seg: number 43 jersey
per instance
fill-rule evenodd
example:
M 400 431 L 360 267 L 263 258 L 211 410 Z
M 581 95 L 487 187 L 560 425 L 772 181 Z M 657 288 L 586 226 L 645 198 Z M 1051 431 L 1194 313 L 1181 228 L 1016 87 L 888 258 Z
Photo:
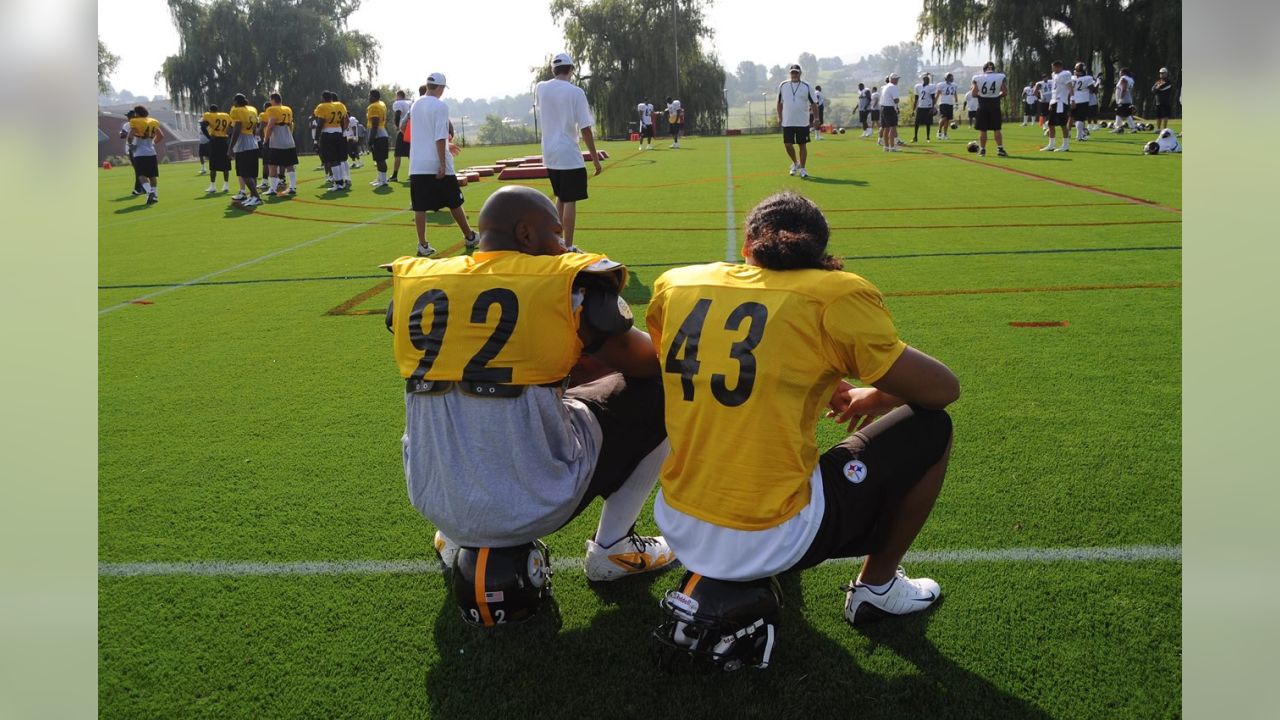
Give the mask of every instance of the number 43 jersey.
M 812 270 L 775 271 L 753 266 L 718 263 L 669 270 L 656 281 L 646 320 L 663 368 L 666 422 L 672 451 L 661 472 L 663 498 L 670 507 L 716 525 L 744 530 L 773 528 L 797 514 L 809 501 L 809 479 L 819 459 L 815 428 L 838 379 L 852 376 L 870 384 L 882 377 L 905 349 L 878 289 L 860 276 L 840 271 Z
M 573 283 L 580 271 L 614 276 L 620 290 L 626 283 L 626 267 L 595 254 L 573 253 L 556 256 L 534 256 L 512 251 L 498 251 L 436 260 L 405 257 L 392 263 L 393 291 L 391 326 L 393 330 L 396 361 L 402 376 L 408 379 L 530 385 L 558 382 L 568 375 L 584 349 L 577 332 L 582 309 L 573 303 Z

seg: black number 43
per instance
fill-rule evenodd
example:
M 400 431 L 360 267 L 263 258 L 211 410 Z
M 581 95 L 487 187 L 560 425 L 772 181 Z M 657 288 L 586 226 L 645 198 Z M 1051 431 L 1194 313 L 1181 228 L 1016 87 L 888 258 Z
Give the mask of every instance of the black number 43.
M 719 372 L 711 376 L 711 389 L 716 400 L 727 407 L 736 407 L 745 403 L 752 393 L 756 374 L 756 358 L 752 353 L 762 340 L 768 315 L 767 307 L 757 302 L 746 302 L 736 307 L 729 315 L 724 326 L 724 330 L 739 331 L 745 321 L 749 321 L 745 337 L 731 346 L 729 356 L 739 363 L 738 384 L 730 390 L 727 385 L 727 377 Z M 684 320 L 673 339 L 665 360 L 664 371 L 680 375 L 684 401 L 692 401 L 694 397 L 694 378 L 702 367 L 698 357 L 700 339 L 712 301 L 708 299 L 700 299 Z

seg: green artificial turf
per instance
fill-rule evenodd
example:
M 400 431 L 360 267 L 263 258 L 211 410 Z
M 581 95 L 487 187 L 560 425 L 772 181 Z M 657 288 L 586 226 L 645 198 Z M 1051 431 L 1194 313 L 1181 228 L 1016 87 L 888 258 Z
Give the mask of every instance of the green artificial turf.
M 633 273 L 625 294 L 641 324 L 654 280 L 670 266 L 736 257 L 746 211 L 769 193 L 792 188 L 816 200 L 832 226 L 831 251 L 882 289 L 904 339 L 949 364 L 962 381 L 951 469 L 936 511 L 915 545 L 920 550 L 1180 545 L 1181 157 L 1141 155 L 1147 136 L 1098 134 L 1066 153 L 1041 153 L 1037 128 L 1007 127 L 1008 159 L 965 153 L 972 131 L 890 155 L 852 132 L 810 144 L 809 180 L 790 177 L 779 136 L 685 139 L 682 149 L 639 152 L 630 143 L 602 143 L 612 156 L 579 207 L 577 244 L 629 264 Z M 946 599 L 925 615 L 855 630 L 841 619 L 839 585 L 853 573 L 851 561 L 783 578 L 787 604 L 774 668 L 724 677 L 670 677 L 653 667 L 648 634 L 660 619 L 656 599 L 680 577 L 677 571 L 590 588 L 579 572 L 555 576 L 557 612 L 500 633 L 476 632 L 459 622 L 442 575 L 427 574 L 255 577 L 103 576 L 100 581 L 100 712 L 105 717 L 765 717 L 902 716 L 1040 718 L 1176 717 L 1181 712 L 1179 561 L 916 563 L 907 571 L 937 578 Z M 415 249 L 407 183 L 372 191 L 373 163 L 353 172 L 353 192 L 325 194 L 313 158 L 302 159 L 300 194 L 248 212 L 231 208 L 226 195 L 206 196 L 195 164 L 162 164 L 159 205 L 131 197 L 129 168 L 101 172 L 99 186 L 99 554 L 101 563 L 430 560 L 432 528 L 407 501 L 400 455 L 403 397 L 381 313 L 389 297 L 379 265 Z M 556 558 L 581 557 L 598 505 L 547 540 Z M 460 252 L 461 235 L 446 215 L 432 214 L 428 238 L 445 252 Z M 536 147 L 467 148 L 459 166 L 539 152 Z M 501 183 L 487 178 L 465 188 L 469 218 Z M 835 443 L 842 429 L 823 420 L 819 445 Z M 1012 327 L 1011 322 L 1066 322 L 1061 327 Z M 655 528 L 646 509 L 640 529 Z

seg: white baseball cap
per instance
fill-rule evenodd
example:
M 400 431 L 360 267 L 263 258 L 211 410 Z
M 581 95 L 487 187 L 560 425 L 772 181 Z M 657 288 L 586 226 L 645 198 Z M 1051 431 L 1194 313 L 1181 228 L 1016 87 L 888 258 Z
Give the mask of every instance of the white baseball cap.
M 798 64 L 793 64 L 789 66 L 788 72 L 798 72 L 796 73 L 802 72 L 802 67 Z
M 890 81 L 900 79 L 898 74 L 896 73 L 892 73 L 888 76 Z
M 552 67 L 554 68 L 566 66 L 574 66 L 575 64 L 572 58 L 569 54 L 561 52 L 555 55 L 552 61 Z
M 433 85 L 442 86 L 446 86 L 446 78 L 444 74 L 437 72 L 432 72 L 427 78 L 427 83 Z

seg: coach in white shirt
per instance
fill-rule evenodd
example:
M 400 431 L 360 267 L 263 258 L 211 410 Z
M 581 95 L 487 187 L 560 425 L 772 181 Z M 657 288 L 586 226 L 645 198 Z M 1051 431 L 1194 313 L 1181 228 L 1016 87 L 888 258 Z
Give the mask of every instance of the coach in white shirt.
M 801 80 L 801 66 L 793 63 L 789 68 L 789 80 L 780 83 L 776 108 L 778 120 L 783 132 L 784 147 L 792 162 L 789 174 L 807 178 L 806 164 L 807 160 L 807 144 L 810 140 L 809 133 L 810 118 L 817 116 L 817 99 L 808 83 Z M 794 145 L 800 145 L 798 161 Z
M 567 53 L 559 53 L 552 60 L 553 79 L 538 83 L 535 92 L 542 123 L 542 145 L 543 162 L 548 172 L 560 217 L 564 246 L 575 249 L 573 238 L 576 219 L 576 202 L 587 198 L 587 176 L 584 159 L 578 145 L 579 134 L 585 143 L 592 159 L 595 176 L 603 172 L 592 133 L 594 121 L 583 90 L 569 81 L 575 67 L 572 59 Z
M 418 238 L 418 256 L 429 257 L 437 252 L 426 240 L 426 214 L 447 207 L 461 230 L 467 250 L 474 249 L 478 243 L 477 235 L 470 227 L 462 207 L 464 200 L 456 177 L 452 154 L 448 151 L 449 133 L 449 117 L 447 105 L 440 99 L 446 87 L 446 77 L 439 72 L 428 75 L 425 93 L 414 102 L 410 110 L 411 134 L 413 141 L 410 148 L 409 165 L 411 198 Z
M 880 139 L 885 151 L 897 152 L 898 124 L 899 89 L 897 85 L 900 78 L 896 73 L 892 73 L 888 77 L 880 95 L 881 124 Z

